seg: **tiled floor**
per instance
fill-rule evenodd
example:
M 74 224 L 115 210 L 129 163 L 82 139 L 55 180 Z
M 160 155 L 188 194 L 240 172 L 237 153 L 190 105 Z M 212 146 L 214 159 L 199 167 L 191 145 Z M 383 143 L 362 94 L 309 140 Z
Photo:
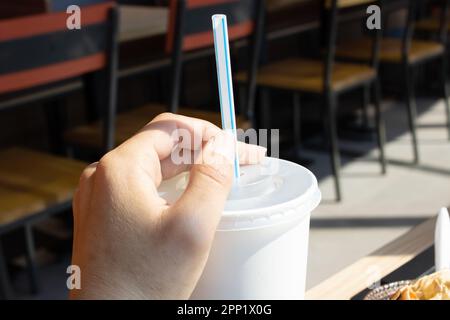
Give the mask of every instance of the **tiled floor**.
M 410 136 L 407 132 L 406 115 L 404 105 L 391 104 L 386 114 L 389 142 L 387 146 L 387 157 L 389 161 L 387 176 L 380 175 L 380 168 L 377 162 L 377 152 L 373 151 L 361 158 L 348 162 L 342 170 L 343 202 L 338 204 L 328 199 L 333 199 L 332 177 L 321 179 L 320 184 L 324 200 L 314 213 L 311 231 L 307 286 L 313 286 L 362 256 L 366 255 L 398 236 L 428 217 L 437 213 L 440 207 L 450 205 L 450 144 L 445 126 L 446 117 L 443 101 L 419 100 L 420 116 L 418 120 L 421 162 L 420 166 L 414 167 L 409 164 L 412 160 L 412 153 Z M 316 155 L 316 161 L 312 171 L 322 172 L 327 163 L 328 159 L 322 155 Z M 342 140 L 340 144 L 347 148 L 364 148 L 363 143 L 350 143 Z
M 413 167 L 409 166 L 412 156 L 410 138 L 407 132 L 405 107 L 401 104 L 386 103 L 386 116 L 389 140 L 387 147 L 387 156 L 389 160 L 388 174 L 381 177 L 376 153 L 373 142 L 357 142 L 341 141 L 341 146 L 347 149 L 354 149 L 371 152 L 360 158 L 352 159 L 343 156 L 342 183 L 344 200 L 340 203 L 334 203 L 333 198 L 332 180 L 329 174 L 329 162 L 327 154 L 304 150 L 303 154 L 315 160 L 311 170 L 318 174 L 323 195 L 323 202 L 313 214 L 311 231 L 307 286 L 311 287 L 357 259 L 369 253 L 398 236 L 427 217 L 435 214 L 441 206 L 450 205 L 450 145 L 445 127 L 445 114 L 442 101 L 419 100 L 419 126 L 420 151 L 422 158 L 421 166 Z M 15 287 L 19 298 L 65 299 L 67 296 L 65 271 L 70 262 L 70 257 L 66 256 L 59 263 L 40 268 L 41 290 L 38 295 L 27 295 L 26 277 L 23 273 L 15 278 Z

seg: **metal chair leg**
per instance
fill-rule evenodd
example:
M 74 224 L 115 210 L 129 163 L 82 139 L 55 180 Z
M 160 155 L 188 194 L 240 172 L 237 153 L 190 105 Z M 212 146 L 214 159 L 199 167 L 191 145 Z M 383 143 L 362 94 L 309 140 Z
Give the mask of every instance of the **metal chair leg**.
M 300 106 L 301 108 L 300 101 L 300 95 L 298 92 L 294 92 L 293 95 L 293 118 L 294 138 L 294 143 L 296 147 L 299 147 L 301 142 L 301 113 Z
M 245 115 L 247 115 L 247 110 L 248 112 L 246 105 L 247 99 L 246 86 L 242 85 L 239 85 L 238 88 L 239 105 L 238 108 L 238 114 Z M 253 128 L 254 125 L 255 127 L 254 119 L 247 119 L 251 122 Z
M 386 173 L 386 163 L 385 150 L 384 145 L 385 147 L 386 136 L 385 125 L 381 108 L 381 88 L 379 80 L 377 78 L 373 84 L 373 93 L 376 117 L 377 139 L 379 150 L 380 163 L 382 171 L 382 175 Z
M 329 139 L 330 155 L 332 172 L 334 176 L 336 199 L 337 201 L 341 201 L 342 197 L 341 195 L 340 176 L 340 157 L 339 155 L 338 144 L 337 127 L 336 118 L 337 98 L 335 94 L 331 92 L 326 93 L 325 101 L 326 105 L 328 130 Z
M 30 286 L 30 291 L 34 294 L 38 293 L 37 269 L 36 265 L 35 256 L 35 248 L 33 235 L 32 228 L 30 224 L 26 224 L 24 227 L 25 234 L 26 250 L 26 254 L 27 268 L 29 276 Z
M 362 99 L 362 113 L 363 111 L 362 118 L 362 123 L 363 127 L 367 129 L 368 128 L 370 127 L 369 120 L 369 112 L 368 108 L 370 103 L 370 86 L 369 84 L 363 86 Z
M 271 125 L 270 116 L 270 96 L 269 89 L 265 88 L 260 88 L 261 109 L 261 117 L 262 127 L 265 129 L 270 129 Z
M 271 123 L 270 119 L 271 115 L 270 104 L 270 93 L 268 88 L 261 88 L 259 89 L 260 101 L 260 117 L 259 122 L 260 120 L 261 126 L 258 128 L 261 128 L 269 130 L 271 127 Z M 268 143 L 266 147 L 267 147 L 267 155 L 271 155 L 272 150 L 271 149 L 271 143 Z
M 447 58 L 445 54 L 444 54 L 442 58 L 442 74 L 443 88 L 444 102 L 446 113 L 447 120 L 448 138 L 450 141 L 450 111 L 449 94 L 450 96 L 449 89 L 449 85 L 448 72 L 447 67 L 448 69 L 447 62 Z
M 13 295 L 8 272 L 7 267 L 6 261 L 1 243 L 0 244 L 0 297 L 3 299 L 11 299 Z
M 415 94 L 413 77 L 414 75 L 410 66 L 404 65 L 404 70 L 406 94 L 405 99 L 406 97 L 406 102 L 408 114 L 408 120 L 411 133 L 412 137 L 413 151 L 414 157 L 413 164 L 419 164 L 419 157 L 418 144 L 416 124 L 416 119 L 417 115 Z

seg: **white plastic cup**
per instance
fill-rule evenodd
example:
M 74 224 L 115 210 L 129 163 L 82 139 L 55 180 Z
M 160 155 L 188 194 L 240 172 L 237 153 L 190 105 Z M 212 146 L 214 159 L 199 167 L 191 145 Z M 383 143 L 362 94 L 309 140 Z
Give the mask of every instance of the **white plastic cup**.
M 262 166 L 251 166 L 241 167 L 241 188 L 234 189 L 231 193 L 225 207 L 222 218 L 219 224 L 207 263 L 191 299 L 304 299 L 308 249 L 310 215 L 320 202 L 321 196 L 315 176 L 306 168 L 288 161 L 272 158 L 267 158 Z M 184 174 L 162 183 L 159 189 L 161 195 L 170 203 L 176 200 L 183 192 L 188 180 L 188 175 Z M 268 172 L 267 167 L 277 168 L 276 172 Z

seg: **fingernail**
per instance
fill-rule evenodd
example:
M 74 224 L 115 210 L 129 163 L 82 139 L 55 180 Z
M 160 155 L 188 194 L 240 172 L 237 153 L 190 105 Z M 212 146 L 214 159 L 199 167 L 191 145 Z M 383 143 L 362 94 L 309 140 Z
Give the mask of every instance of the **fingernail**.
M 228 132 L 222 131 L 222 132 L 218 134 L 215 138 L 214 148 L 213 152 L 222 156 L 227 159 L 230 163 L 233 163 L 235 156 L 236 153 L 235 148 L 236 147 L 235 142 L 234 136 Z
M 223 176 L 228 176 L 234 157 L 234 146 L 233 139 L 231 139 L 223 133 L 221 133 L 210 139 L 204 147 L 202 151 L 202 163 L 210 166 L 219 172 Z
M 254 162 L 259 163 L 263 160 L 266 155 L 267 151 L 267 148 L 257 145 L 250 145 L 251 147 L 251 151 L 250 159 L 257 160 Z
M 267 148 L 266 148 L 262 146 L 257 146 L 257 149 L 260 157 L 263 158 L 266 156 L 267 152 Z

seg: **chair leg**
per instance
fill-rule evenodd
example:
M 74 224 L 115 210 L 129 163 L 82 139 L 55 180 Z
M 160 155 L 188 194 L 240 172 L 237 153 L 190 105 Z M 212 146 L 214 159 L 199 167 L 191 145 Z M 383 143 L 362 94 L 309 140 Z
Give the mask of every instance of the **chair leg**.
M 0 242 L 0 297 L 3 299 L 11 299 L 12 297 L 12 292 L 9 275 L 8 273 L 6 260 L 4 254 L 2 246 Z
M 448 133 L 448 138 L 450 141 L 450 116 L 449 89 L 449 83 L 447 67 L 447 58 L 445 54 L 444 54 L 442 58 L 442 74 L 444 102 L 444 104 L 446 112 L 446 117 Z
M 248 115 L 248 109 L 246 105 L 247 99 L 246 87 L 243 85 L 239 85 L 238 88 L 239 105 L 238 114 L 244 115 Z M 255 126 L 254 119 L 249 119 L 250 123 L 251 121 L 252 126 Z
M 338 147 L 337 125 L 336 121 L 337 97 L 333 92 L 327 92 L 326 95 L 325 100 L 327 115 L 327 123 L 329 139 L 330 155 L 332 172 L 334 176 L 336 199 L 337 201 L 341 201 L 342 197 L 341 195 L 340 176 L 340 159 Z
M 362 113 L 363 111 L 362 118 L 362 124 L 365 129 L 369 128 L 369 112 L 368 108 L 370 103 L 370 85 L 365 85 L 363 86 L 362 99 Z
M 37 269 L 36 265 L 35 256 L 35 248 L 32 227 L 30 224 L 26 224 L 24 228 L 25 232 L 26 252 L 27 267 L 29 276 L 30 286 L 30 291 L 34 294 L 38 293 Z
M 260 88 L 261 109 L 261 117 L 262 127 L 265 129 L 270 129 L 271 125 L 270 116 L 270 94 L 269 89 L 265 88 Z
M 381 89 L 379 79 L 376 79 L 373 85 L 373 93 L 376 117 L 377 139 L 379 150 L 380 162 L 382 171 L 382 175 L 386 173 L 386 163 L 385 150 L 384 145 L 385 147 L 386 136 L 385 125 L 383 115 L 381 108 Z
M 260 101 L 260 120 L 261 126 L 258 128 L 262 128 L 268 130 L 271 128 L 271 123 L 270 118 L 271 114 L 270 105 L 270 93 L 268 88 L 261 88 L 259 89 Z M 271 143 L 267 143 L 267 155 L 271 155 L 272 153 L 271 147 Z
M 406 90 L 406 102 L 408 114 L 408 120 L 411 133 L 412 137 L 413 151 L 414 157 L 413 164 L 419 164 L 419 158 L 418 143 L 416 125 L 416 119 L 417 115 L 415 94 L 413 77 L 414 75 L 410 66 L 406 65 L 404 67 L 405 84 Z
M 296 147 L 299 147 L 301 142 L 301 113 L 300 106 L 301 108 L 300 101 L 300 95 L 298 92 L 294 92 L 293 95 L 293 118 L 294 138 L 294 143 Z

